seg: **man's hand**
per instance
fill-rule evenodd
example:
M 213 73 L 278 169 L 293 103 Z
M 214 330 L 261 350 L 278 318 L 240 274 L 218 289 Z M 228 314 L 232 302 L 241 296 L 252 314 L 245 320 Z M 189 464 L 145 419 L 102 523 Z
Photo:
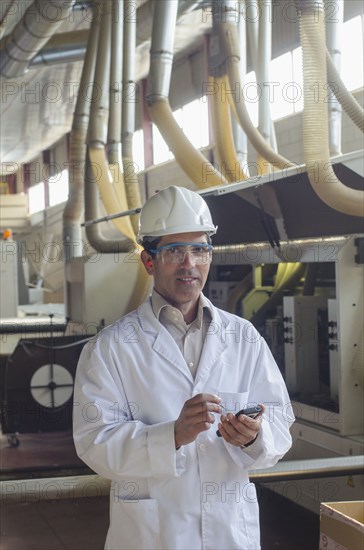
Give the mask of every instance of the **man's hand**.
M 194 441 L 199 433 L 208 430 L 215 421 L 215 416 L 211 413 L 215 412 L 220 414 L 222 409 L 219 404 L 221 400 L 218 396 L 211 394 L 198 394 L 186 401 L 178 418 L 175 423 L 175 440 L 176 448 Z
M 254 419 L 244 415 L 240 415 L 237 419 L 234 414 L 230 413 L 226 415 L 221 415 L 220 421 L 218 427 L 222 437 L 229 443 L 238 447 L 243 447 L 254 442 L 260 430 L 262 421 L 262 414 L 264 413 L 265 409 L 264 405 L 260 404 L 262 408 L 262 412 Z

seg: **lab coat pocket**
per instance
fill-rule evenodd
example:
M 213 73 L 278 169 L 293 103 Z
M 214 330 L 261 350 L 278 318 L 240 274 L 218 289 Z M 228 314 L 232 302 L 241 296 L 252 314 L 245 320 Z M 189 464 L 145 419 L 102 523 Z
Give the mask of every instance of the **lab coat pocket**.
M 223 408 L 223 414 L 230 412 L 236 414 L 240 410 L 246 407 L 248 400 L 248 392 L 225 392 L 219 391 L 218 395 L 222 400 L 221 404 Z
M 154 499 L 147 499 L 143 500 L 119 500 L 112 503 L 110 526 L 106 541 L 105 550 L 136 550 L 145 549 L 156 550 L 160 548 L 160 530 L 158 506 L 158 501 Z

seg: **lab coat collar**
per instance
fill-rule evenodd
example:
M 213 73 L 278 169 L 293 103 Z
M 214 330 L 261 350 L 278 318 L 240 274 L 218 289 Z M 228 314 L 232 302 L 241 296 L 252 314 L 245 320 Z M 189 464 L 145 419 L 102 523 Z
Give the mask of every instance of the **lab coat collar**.
M 178 347 L 174 340 L 165 328 L 156 318 L 152 308 L 151 298 L 144 302 L 137 310 L 138 317 L 143 331 L 156 334 L 156 338 L 152 346 L 154 351 L 158 353 L 180 370 L 182 374 L 188 378 L 192 385 L 196 385 L 204 379 L 208 374 L 210 370 L 218 361 L 222 353 L 227 347 L 226 339 L 222 338 L 222 330 L 228 328 L 229 320 L 222 321 L 219 312 L 205 296 L 204 300 L 208 304 L 212 317 L 205 339 L 206 345 L 203 346 L 201 357 L 195 380 L 194 380 Z

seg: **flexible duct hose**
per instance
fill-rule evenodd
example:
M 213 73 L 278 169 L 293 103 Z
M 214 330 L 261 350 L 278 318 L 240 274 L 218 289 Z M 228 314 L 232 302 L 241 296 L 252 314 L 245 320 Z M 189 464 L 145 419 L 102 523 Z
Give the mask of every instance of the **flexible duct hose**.
M 364 216 L 364 191 L 355 190 L 345 186 L 336 176 L 331 165 L 329 153 L 328 124 L 328 117 L 327 106 L 322 96 L 327 82 L 326 75 L 326 55 L 324 15 L 323 4 L 318 2 L 311 9 L 307 9 L 307 4 L 303 1 L 300 29 L 303 59 L 304 101 L 303 121 L 304 153 L 307 172 L 312 187 L 321 200 L 334 209 L 345 214 L 356 216 Z
M 244 98 L 242 93 L 238 94 L 234 93 L 234 101 L 239 122 L 251 143 L 258 153 L 270 163 L 274 166 L 280 168 L 286 168 L 293 164 L 288 160 L 274 151 L 255 127 L 252 123 L 247 110 Z M 225 54 L 229 84 L 231 90 L 242 89 L 239 67 L 240 53 L 238 43 L 239 45 L 238 29 L 236 21 L 230 20 L 221 23 L 220 28 L 219 35 L 222 47 Z
M 118 209 L 122 212 L 129 209 L 125 186 L 121 153 L 121 147 L 123 104 L 125 108 L 123 101 L 123 56 L 124 50 L 123 46 L 124 24 L 124 0 L 118 0 L 113 2 L 113 16 L 111 32 L 111 54 L 110 77 L 110 89 L 109 93 L 110 103 L 110 112 L 108 124 L 108 153 L 109 169 L 112 176 L 112 185 Z M 133 240 L 135 240 L 135 227 L 132 226 L 132 222 L 130 216 L 124 217 L 123 227 L 125 235 L 133 235 Z
M 203 188 L 220 185 L 228 182 L 209 161 L 203 154 L 194 148 L 181 129 L 174 118 L 168 99 L 173 59 L 173 51 L 174 35 L 178 6 L 177 0 L 168 0 L 168 2 L 154 2 L 154 10 L 152 40 L 150 55 L 150 69 L 147 84 L 147 101 L 151 117 L 181 167 L 198 188 Z
M 90 163 L 100 191 L 101 198 L 105 207 L 107 214 L 111 215 L 120 212 L 121 206 L 114 188 L 112 175 L 106 158 L 105 147 L 108 131 L 110 64 L 111 55 L 109 38 L 111 30 L 111 1 L 107 0 L 103 4 L 101 25 L 96 64 L 95 75 L 95 86 L 93 91 L 90 121 L 88 138 Z M 130 240 L 135 241 L 135 234 L 130 224 L 130 220 L 127 216 L 126 218 L 116 218 L 112 220 L 114 225 L 122 234 L 127 236 Z
M 285 290 L 294 288 L 298 283 L 304 274 L 306 269 L 305 264 L 298 263 L 288 264 L 286 268 L 283 276 L 278 285 L 275 285 L 273 294 L 269 298 L 253 316 L 250 320 L 256 327 L 263 323 L 268 311 L 276 307 L 281 301 Z
M 127 241 L 121 237 L 113 239 L 107 238 L 103 235 L 100 224 L 94 224 L 90 225 L 86 225 L 86 235 L 89 242 L 96 251 L 102 253 L 112 253 L 129 252 L 131 247 L 130 241 Z M 97 218 L 99 215 L 98 205 L 100 200 L 97 184 L 90 165 L 89 156 L 86 157 L 85 182 L 85 216 L 86 220 L 91 220 Z
M 94 16 L 91 27 L 81 78 L 80 84 L 70 137 L 70 164 L 72 168 L 69 174 L 69 195 L 63 213 L 63 241 L 65 253 L 65 259 L 66 263 L 72 260 L 73 257 L 82 256 L 82 232 L 80 223 L 84 208 L 84 184 L 86 160 L 86 140 L 90 111 L 90 102 L 86 101 L 87 96 L 85 92 L 93 80 L 95 67 L 98 37 L 99 35 L 99 17 Z
M 258 153 L 270 163 L 274 166 L 283 169 L 293 165 L 289 160 L 274 151 L 267 143 L 259 132 L 254 126 L 251 120 L 247 110 L 244 98 L 241 96 L 239 101 L 235 101 L 236 110 L 239 122 L 246 133 L 251 143 Z M 228 66 L 228 70 L 229 84 L 231 89 L 235 89 L 236 84 L 240 82 L 239 65 L 235 59 L 230 59 Z
M 69 173 L 69 189 L 68 198 L 63 211 L 63 245 L 65 253 L 65 263 L 70 262 L 73 258 L 82 256 L 83 252 L 82 239 L 81 219 L 84 211 L 84 175 L 86 147 L 85 143 L 88 125 L 88 121 L 84 119 L 77 129 L 72 129 L 70 136 L 70 165 L 72 169 Z
M 351 92 L 349 92 L 342 80 L 339 73 L 336 68 L 328 51 L 326 51 L 327 69 L 327 75 L 329 84 L 334 83 L 335 85 L 332 89 L 333 92 L 346 113 L 361 131 L 364 132 L 364 111 Z
M 253 284 L 253 280 L 252 273 L 249 273 L 241 280 L 231 292 L 228 297 L 226 306 L 226 310 L 231 313 L 236 314 L 237 312 L 237 306 L 238 304 L 252 288 Z
M 228 183 L 224 177 L 208 160 L 200 151 L 196 150 L 178 125 L 174 117 L 167 99 L 163 99 L 154 102 L 149 108 L 151 117 L 159 129 L 161 134 L 175 156 L 178 163 L 192 181 L 200 188 L 206 188 Z
M 219 94 L 213 94 L 211 99 L 212 103 L 213 124 L 215 139 L 215 144 L 220 162 L 220 169 L 225 175 L 227 179 L 231 182 L 246 180 L 248 178 L 237 156 L 234 140 L 231 122 L 230 107 L 228 102 L 220 100 Z M 221 77 L 213 78 L 209 78 L 212 89 L 220 88 L 225 78 Z

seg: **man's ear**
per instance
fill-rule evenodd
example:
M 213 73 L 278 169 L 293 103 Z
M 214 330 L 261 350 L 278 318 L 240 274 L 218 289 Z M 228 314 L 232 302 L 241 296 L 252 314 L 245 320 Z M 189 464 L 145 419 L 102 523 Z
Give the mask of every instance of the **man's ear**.
M 153 275 L 154 273 L 153 259 L 151 255 L 145 250 L 144 249 L 141 253 L 141 260 L 146 270 L 149 275 Z

